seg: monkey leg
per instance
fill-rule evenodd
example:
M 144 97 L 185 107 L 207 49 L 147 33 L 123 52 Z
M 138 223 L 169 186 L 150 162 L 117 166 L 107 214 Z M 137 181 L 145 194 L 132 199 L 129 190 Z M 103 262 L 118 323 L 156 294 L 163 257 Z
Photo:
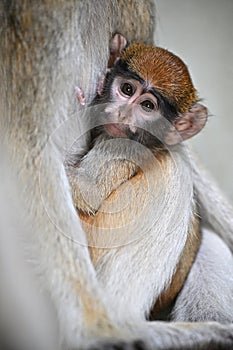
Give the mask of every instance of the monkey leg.
M 94 178 L 89 176 L 88 168 L 90 163 L 85 164 L 81 164 L 81 167 L 73 168 L 70 167 L 66 169 L 68 178 L 71 186 L 74 203 L 77 209 L 83 212 L 91 215 L 95 214 L 105 199 L 118 187 L 124 182 L 128 180 L 135 172 L 137 167 L 132 163 L 128 161 L 115 161 L 104 172 L 103 168 L 101 173 L 99 168 L 99 171 L 94 174 L 91 168 L 91 176 L 95 175 Z
M 105 199 L 116 189 L 123 183 L 132 177 L 137 172 L 139 167 L 133 162 L 122 159 L 113 160 L 112 157 L 108 158 L 103 150 L 105 144 L 95 147 L 83 158 L 78 167 L 67 166 L 66 171 L 71 187 L 73 200 L 77 209 L 84 213 L 92 215 L 96 213 Z
M 185 283 L 175 303 L 172 313 L 172 319 L 176 321 L 206 321 L 210 320 L 225 323 L 233 323 L 233 257 L 227 245 L 216 235 L 213 232 L 203 229 L 203 240 L 196 258 Z

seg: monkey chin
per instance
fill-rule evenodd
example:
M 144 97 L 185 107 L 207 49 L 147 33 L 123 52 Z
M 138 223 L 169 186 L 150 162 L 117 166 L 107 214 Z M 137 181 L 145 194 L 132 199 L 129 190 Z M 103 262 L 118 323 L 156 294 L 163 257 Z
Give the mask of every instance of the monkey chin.
M 126 129 L 124 125 L 119 124 L 115 123 L 110 123 L 112 124 L 108 124 L 104 125 L 104 128 L 108 135 L 113 137 L 124 138 L 128 138 L 127 134 L 126 133 Z

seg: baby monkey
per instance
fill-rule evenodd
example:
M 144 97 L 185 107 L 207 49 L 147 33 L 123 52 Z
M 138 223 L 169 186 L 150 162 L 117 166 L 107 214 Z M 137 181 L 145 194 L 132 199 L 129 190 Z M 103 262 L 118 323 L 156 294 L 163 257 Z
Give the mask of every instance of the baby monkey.
M 172 146 L 197 134 L 205 125 L 207 118 L 207 109 L 198 102 L 198 97 L 187 68 L 183 61 L 177 56 L 165 49 L 139 43 L 135 43 L 120 52 L 119 58 L 114 51 L 115 62 L 107 74 L 104 80 L 100 79 L 97 95 L 91 105 L 99 107 L 93 117 L 98 125 L 91 132 L 91 149 L 81 161 L 77 168 L 67 167 L 67 171 L 72 188 L 74 201 L 77 208 L 82 211 L 91 214 L 95 213 L 105 198 L 122 183 L 134 175 L 139 169 L 135 163 L 125 161 L 127 165 L 125 172 L 122 160 L 111 162 L 111 155 L 106 159 L 110 151 L 103 149 L 104 142 L 96 148 L 96 144 L 111 138 L 121 138 L 136 141 L 150 149 L 164 149 L 168 146 Z M 80 103 L 85 104 L 82 89 L 77 89 L 77 96 Z M 103 170 L 108 162 L 108 177 Z M 121 40 L 119 47 L 119 52 L 125 44 Z M 106 156 L 104 163 L 101 162 L 104 152 Z M 79 190 L 81 185 L 82 195 Z M 112 150 L 112 158 L 115 151 Z M 85 178 L 84 173 L 89 175 Z
M 190 138 L 202 129 L 207 119 L 207 109 L 200 104 L 186 65 L 176 56 L 167 50 L 142 44 L 132 44 L 122 52 L 98 88 L 98 93 L 91 106 L 87 110 L 95 125 L 91 133 L 91 142 L 89 150 L 74 167 L 68 164 L 67 171 L 73 193 L 73 198 L 87 239 L 90 256 L 100 282 L 107 292 L 111 305 L 122 320 L 168 320 L 193 323 L 187 323 L 188 330 L 195 326 L 194 322 L 207 321 L 232 322 L 232 283 L 227 276 L 231 275 L 232 257 L 223 243 L 213 232 L 206 230 L 197 214 L 196 197 L 191 163 L 187 157 L 186 148 L 181 141 Z M 79 90 L 78 99 L 83 103 L 83 93 Z M 149 326 L 157 328 L 159 324 L 151 322 Z M 227 257 L 228 264 L 223 263 L 222 256 Z M 226 343 L 232 344 L 232 339 L 226 337 Z M 200 339 L 194 330 L 193 339 Z M 208 341 L 214 344 L 211 339 L 213 332 Z
M 154 145 L 155 139 L 148 134 L 152 133 L 156 133 L 157 128 L 161 129 L 161 117 L 166 119 L 170 123 L 166 123 L 167 127 L 170 124 L 169 130 L 161 130 L 160 138 L 164 138 L 165 143 L 169 145 L 178 143 L 180 141 L 189 138 L 199 132 L 205 124 L 207 117 L 207 113 L 206 108 L 199 104 L 197 94 L 192 82 L 187 68 L 180 58 L 165 49 L 142 44 L 133 44 L 122 53 L 119 59 L 107 75 L 103 87 L 98 87 L 98 95 L 92 104 L 105 104 L 105 115 L 102 119 L 102 123 L 108 122 L 100 129 L 113 137 L 127 137 L 143 144 L 149 147 Z M 145 134 L 145 130 L 151 132 Z

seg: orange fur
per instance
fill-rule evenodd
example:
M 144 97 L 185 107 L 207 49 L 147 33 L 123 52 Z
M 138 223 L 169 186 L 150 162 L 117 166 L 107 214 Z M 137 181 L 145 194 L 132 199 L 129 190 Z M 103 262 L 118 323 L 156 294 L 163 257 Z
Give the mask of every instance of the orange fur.
M 184 113 L 188 111 L 191 105 L 198 101 L 198 97 L 187 68 L 183 61 L 177 56 L 165 49 L 140 43 L 136 43 L 129 46 L 121 55 L 121 59 L 126 62 L 130 70 L 136 73 L 172 103 L 180 113 Z

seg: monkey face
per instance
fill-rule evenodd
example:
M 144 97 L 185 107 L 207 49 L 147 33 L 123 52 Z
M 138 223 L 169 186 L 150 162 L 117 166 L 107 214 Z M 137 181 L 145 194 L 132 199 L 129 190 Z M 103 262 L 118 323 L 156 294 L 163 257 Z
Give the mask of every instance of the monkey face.
M 139 82 L 138 80 L 128 77 L 116 76 L 112 83 L 110 91 L 110 95 L 108 98 L 108 102 L 104 110 L 104 118 L 103 123 L 108 122 L 101 128 L 111 137 L 116 137 L 129 138 L 140 142 L 146 145 L 150 143 L 149 130 L 153 133 L 158 129 L 158 124 L 161 120 L 161 116 L 158 105 L 158 100 L 151 90 L 149 84 Z M 155 138 L 153 138 L 153 143 L 155 143 Z
M 208 116 L 207 108 L 199 103 L 192 104 L 186 113 L 180 113 L 175 106 L 156 90 L 149 80 L 145 81 L 139 77 L 137 79 L 134 73 L 125 71 L 125 74 L 115 74 L 106 84 L 102 94 L 95 100 L 93 104 L 101 104 L 101 116 L 99 121 L 102 126 L 96 128 L 92 133 L 93 139 L 103 132 L 112 138 L 128 138 L 141 143 L 145 146 L 151 148 L 163 145 L 174 145 L 195 135 L 204 127 Z

